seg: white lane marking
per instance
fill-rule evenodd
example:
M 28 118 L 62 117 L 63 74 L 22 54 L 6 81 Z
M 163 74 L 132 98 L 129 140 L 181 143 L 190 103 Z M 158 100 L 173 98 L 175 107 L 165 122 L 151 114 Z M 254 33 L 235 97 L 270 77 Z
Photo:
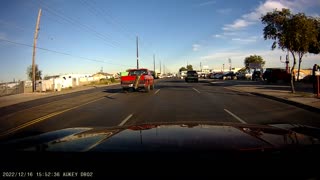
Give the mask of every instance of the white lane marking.
M 157 94 L 160 90 L 159 88 L 154 94 Z
M 196 92 L 200 93 L 200 91 L 196 90 L 198 89 L 193 88 Z
M 239 121 L 244 124 L 248 124 L 247 123 L 237 116 L 228 110 L 226 109 L 223 110 L 225 111 Z
M 125 118 L 118 126 L 122 126 L 134 115 L 132 114 L 131 114 Z

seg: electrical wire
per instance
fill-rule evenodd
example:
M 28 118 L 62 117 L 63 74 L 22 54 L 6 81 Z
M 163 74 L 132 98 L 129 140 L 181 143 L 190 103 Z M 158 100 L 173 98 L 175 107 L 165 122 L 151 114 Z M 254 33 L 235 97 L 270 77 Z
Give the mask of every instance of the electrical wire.
M 133 66 L 119 64 L 111 63 L 101 60 L 94 59 L 80 56 L 73 55 L 68 53 L 62 52 L 57 51 L 48 49 L 47 48 L 37 47 L 35 48 L 38 49 L 54 53 L 64 55 L 78 58 L 87 60 L 92 61 L 103 63 L 114 65 L 127 67 L 131 67 Z M 34 48 L 32 47 L 34 46 L 26 44 L 12 41 L 10 40 L 0 38 L 0 41 L 2 41 L 18 45 Z
M 72 25 L 88 32 L 92 34 L 98 38 L 108 43 L 108 45 L 113 47 L 115 48 L 120 45 L 119 44 L 118 42 L 112 40 L 110 37 L 103 34 L 88 26 L 73 18 L 67 16 L 63 13 L 60 11 L 55 10 L 57 9 L 51 8 L 45 3 L 40 1 L 41 3 L 42 8 L 46 11 L 44 12 L 49 12 L 50 14 L 63 20 L 66 22 L 70 23 Z

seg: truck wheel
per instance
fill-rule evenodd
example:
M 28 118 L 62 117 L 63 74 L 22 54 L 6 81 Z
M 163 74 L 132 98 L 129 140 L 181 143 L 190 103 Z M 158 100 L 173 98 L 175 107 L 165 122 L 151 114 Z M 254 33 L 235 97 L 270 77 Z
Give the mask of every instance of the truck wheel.
M 148 85 L 145 89 L 147 93 L 150 92 L 150 85 Z
M 154 90 L 154 84 L 152 84 L 150 88 L 152 90 Z

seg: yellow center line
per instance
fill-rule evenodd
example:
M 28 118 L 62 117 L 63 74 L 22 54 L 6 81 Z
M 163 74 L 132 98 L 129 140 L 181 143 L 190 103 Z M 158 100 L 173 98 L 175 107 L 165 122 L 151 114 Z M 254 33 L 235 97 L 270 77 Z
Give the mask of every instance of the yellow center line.
M 5 136 L 12 133 L 22 129 L 24 128 L 32 125 L 47 119 L 58 115 L 66 112 L 77 108 L 94 102 L 98 101 L 102 99 L 105 99 L 105 97 L 101 97 L 101 98 L 93 100 L 83 104 L 70 108 L 60 111 L 52 113 L 49 114 L 39 118 L 35 119 L 23 124 L 16 127 L 8 130 L 0 134 L 0 136 Z

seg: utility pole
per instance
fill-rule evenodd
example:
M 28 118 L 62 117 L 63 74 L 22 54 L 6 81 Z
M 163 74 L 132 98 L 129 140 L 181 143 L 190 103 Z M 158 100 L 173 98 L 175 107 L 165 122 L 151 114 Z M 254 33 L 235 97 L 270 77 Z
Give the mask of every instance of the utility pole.
M 287 51 L 286 59 L 285 64 L 286 62 L 286 72 L 289 73 L 290 73 L 289 64 L 289 51 Z
M 138 37 L 137 35 L 136 40 L 137 54 L 137 69 L 139 69 L 139 53 L 138 50 L 139 52 L 138 45 Z
M 32 63 L 32 91 L 35 92 L 36 88 L 36 74 L 35 69 L 36 71 L 35 66 L 36 66 L 35 63 L 36 47 L 38 37 L 39 27 L 40 19 L 42 10 L 40 9 L 39 9 L 36 25 L 35 29 L 34 38 L 33 48 Z
M 155 70 L 155 54 L 153 54 L 153 59 L 154 69 L 154 73 L 156 73 Z
M 200 61 L 200 70 L 202 73 L 202 65 Z
M 161 73 L 161 60 L 160 62 L 160 75 Z

